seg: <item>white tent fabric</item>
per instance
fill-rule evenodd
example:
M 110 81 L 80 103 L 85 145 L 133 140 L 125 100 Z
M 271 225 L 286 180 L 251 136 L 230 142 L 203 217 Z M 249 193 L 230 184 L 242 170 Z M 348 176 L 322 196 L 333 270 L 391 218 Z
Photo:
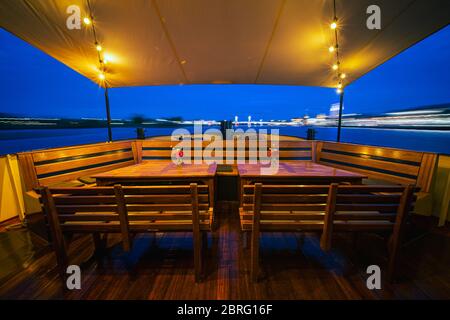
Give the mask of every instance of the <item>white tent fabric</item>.
M 336 85 L 335 73 L 331 69 L 334 60 L 327 47 L 333 45 L 334 33 L 328 27 L 333 18 L 333 0 L 255 0 L 90 0 L 97 36 L 110 61 L 107 66 L 106 75 L 109 87 L 117 87 L 174 84 L 198 84 L 221 83 L 246 84 L 282 84 L 332 87 Z M 348 74 L 347 83 L 352 82 L 390 58 L 448 24 L 450 20 L 450 0 L 336 0 L 339 23 L 339 40 L 342 71 Z M 93 81 L 98 82 L 98 59 L 91 27 L 82 25 L 80 30 L 69 30 L 66 25 L 67 9 L 70 5 L 80 6 L 82 17 L 89 14 L 87 0 L 1 0 L 0 5 L 0 26 L 50 55 Z M 367 6 L 377 4 L 381 9 L 381 30 L 369 30 L 366 26 Z

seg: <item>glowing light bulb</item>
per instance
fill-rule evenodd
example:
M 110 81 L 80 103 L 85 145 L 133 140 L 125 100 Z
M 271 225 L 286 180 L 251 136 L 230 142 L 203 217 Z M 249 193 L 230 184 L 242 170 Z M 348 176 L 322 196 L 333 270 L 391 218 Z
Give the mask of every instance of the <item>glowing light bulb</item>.
M 337 28 L 337 24 L 336 21 L 334 21 L 330 24 L 330 28 L 334 30 L 335 29 Z
M 328 50 L 329 50 L 330 53 L 335 51 L 335 47 L 334 46 L 330 46 Z
M 337 86 L 338 89 L 341 89 L 342 88 L 342 84 L 340 82 Z
M 98 76 L 100 80 L 105 80 L 105 75 L 102 73 L 101 72 Z
M 340 88 L 338 88 L 336 91 L 336 93 L 340 94 L 344 91 Z
M 91 24 L 91 20 L 87 17 L 86 16 L 83 20 L 84 24 L 88 25 Z
M 109 53 L 104 52 L 103 57 L 104 60 L 110 62 L 114 63 L 116 61 L 116 57 L 113 55 Z
M 341 73 L 343 74 L 340 74 L 340 78 L 342 79 L 346 78 L 346 74 L 345 73 Z
M 98 44 L 96 46 L 96 50 L 100 52 L 101 50 L 102 52 L 102 46 Z
M 335 63 L 332 67 L 333 70 L 337 70 L 338 69 L 338 65 L 336 64 Z

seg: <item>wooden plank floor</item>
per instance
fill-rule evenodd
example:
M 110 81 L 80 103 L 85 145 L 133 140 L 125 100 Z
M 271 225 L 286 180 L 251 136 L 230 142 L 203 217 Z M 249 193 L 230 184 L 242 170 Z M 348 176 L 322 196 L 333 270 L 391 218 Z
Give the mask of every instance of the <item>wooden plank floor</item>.
M 131 253 L 124 253 L 115 239 L 110 239 L 108 254 L 99 259 L 91 258 L 93 251 L 91 237 L 79 236 L 70 246 L 71 264 L 82 264 L 82 289 L 71 291 L 65 290 L 56 272 L 54 255 L 49 249 L 35 244 L 33 256 L 10 276 L 0 280 L 0 298 L 5 299 L 432 299 L 450 299 L 450 239 L 448 234 L 427 233 L 405 247 L 401 266 L 402 276 L 397 284 L 391 285 L 383 282 L 381 290 L 367 290 L 365 268 L 371 264 L 378 264 L 382 269 L 386 266 L 385 243 L 381 237 L 374 235 L 361 235 L 357 241 L 357 247 L 348 235 L 341 235 L 335 238 L 335 249 L 326 255 L 320 250 L 317 236 L 313 234 L 308 235 L 272 233 L 263 235 L 261 260 L 262 278 L 256 285 L 249 280 L 249 249 L 243 249 L 243 238 L 240 234 L 237 205 L 223 202 L 218 204 L 219 228 L 209 238 L 209 248 L 206 259 L 206 279 L 197 285 L 194 281 L 192 238 L 189 233 L 145 235 L 138 235 Z

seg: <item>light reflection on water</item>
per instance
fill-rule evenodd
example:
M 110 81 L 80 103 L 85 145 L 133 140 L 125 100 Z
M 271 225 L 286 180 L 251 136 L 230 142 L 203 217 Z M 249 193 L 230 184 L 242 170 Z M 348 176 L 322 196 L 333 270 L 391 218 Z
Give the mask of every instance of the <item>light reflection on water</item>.
M 450 154 L 450 131 L 426 130 L 380 129 L 365 128 L 342 128 L 341 142 L 384 146 L 423 151 L 443 153 Z M 107 128 L 90 128 L 88 129 L 54 129 L 0 130 L 0 154 L 13 153 L 23 151 L 98 142 L 107 141 Z M 281 135 L 289 135 L 305 138 L 307 127 L 276 127 L 254 126 L 253 129 L 279 129 Z M 316 127 L 316 139 L 323 140 L 335 141 L 337 129 L 329 127 Z M 128 139 L 136 137 L 136 128 L 113 128 L 113 139 Z M 145 128 L 146 136 L 170 135 L 175 128 Z M 219 127 L 204 126 L 204 130 Z M 240 126 L 244 131 L 248 126 Z M 191 131 L 193 127 L 185 127 Z

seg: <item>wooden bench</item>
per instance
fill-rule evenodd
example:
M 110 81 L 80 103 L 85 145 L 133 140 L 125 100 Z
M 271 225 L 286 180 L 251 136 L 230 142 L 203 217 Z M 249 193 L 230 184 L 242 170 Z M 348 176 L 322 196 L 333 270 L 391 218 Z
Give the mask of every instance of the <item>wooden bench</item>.
M 331 202 L 329 198 L 329 186 L 316 186 L 310 185 L 306 186 L 288 185 L 262 185 L 260 182 L 253 185 L 244 185 L 243 190 L 242 206 L 240 209 L 240 219 L 242 232 L 251 232 L 251 277 L 255 282 L 258 278 L 259 262 L 259 238 L 260 232 L 265 232 L 288 231 L 292 232 L 299 231 L 315 231 L 322 232 L 324 223 L 325 212 L 327 211 L 327 203 Z
M 437 167 L 438 154 L 384 147 L 368 146 L 353 144 L 329 142 L 317 142 L 316 149 L 316 154 L 317 162 L 322 164 L 365 174 L 369 177 L 362 183 L 369 184 L 412 184 L 420 188 L 421 192 L 417 193 L 417 202 L 415 206 L 415 213 L 425 215 L 431 215 L 433 203 L 431 193 L 434 172 Z
M 414 187 L 410 186 L 394 186 L 342 185 L 332 184 L 328 186 L 296 185 L 264 185 L 257 183 L 253 185 L 244 185 L 243 205 L 240 209 L 241 230 L 245 232 L 251 232 L 251 276 L 254 281 L 258 279 L 259 261 L 259 238 L 260 232 L 286 231 L 290 232 L 301 231 L 316 231 L 322 233 L 320 243 L 323 250 L 330 250 L 333 232 L 344 231 L 370 232 L 375 231 L 386 231 L 391 232 L 388 278 L 393 279 L 401 238 L 407 215 L 412 209 Z
M 343 169 L 362 173 L 368 176 L 368 184 L 412 184 L 420 187 L 422 193 L 430 193 L 432 179 L 438 156 L 438 154 L 405 150 L 383 147 L 368 146 L 353 144 L 329 142 L 318 142 L 316 151 L 318 163 Z
M 178 141 L 170 141 L 169 137 L 156 139 L 125 141 L 60 148 L 22 153 L 18 154 L 22 179 L 24 183 L 26 212 L 31 213 L 39 211 L 37 196 L 33 189 L 43 185 L 56 186 L 83 186 L 95 183 L 91 176 L 95 173 L 99 173 L 145 161 L 162 160 L 169 160 Z M 276 147 L 281 161 L 290 160 L 298 161 L 309 160 L 325 165 L 365 174 L 369 177 L 367 184 L 413 184 L 421 188 L 416 206 L 416 212 L 422 214 L 429 215 L 432 210 L 431 188 L 434 170 L 438 154 L 379 147 L 318 141 L 302 140 L 289 140 L 280 140 Z M 241 161 L 247 162 L 258 159 L 267 159 L 265 153 L 255 155 L 249 152 L 250 141 L 246 139 L 242 145 L 234 140 L 234 148 L 231 152 L 232 164 L 218 165 L 217 176 L 227 176 L 229 182 L 239 176 L 236 162 Z M 203 153 L 211 141 L 189 140 L 188 143 L 194 148 L 201 148 Z M 224 149 L 222 159 L 226 160 L 226 153 Z M 193 161 L 194 153 L 189 156 Z M 269 146 L 272 142 L 269 138 L 268 142 Z
M 138 158 L 138 162 L 156 160 L 170 160 L 172 157 L 173 149 L 181 141 L 159 140 L 144 140 L 137 141 L 138 147 L 141 151 Z M 305 160 L 310 161 L 314 160 L 314 152 L 315 146 L 313 141 L 305 140 L 280 140 L 277 146 L 280 161 L 293 160 Z M 240 144 L 235 140 L 231 155 L 232 163 L 227 164 L 234 166 L 240 161 L 248 162 L 252 160 L 262 159 L 268 161 L 269 159 L 267 153 L 260 154 L 259 146 L 256 143 L 256 154 L 250 153 L 251 142 L 247 140 Z M 206 149 L 211 142 L 209 141 L 198 141 L 190 140 L 185 143 L 191 147 L 191 152 L 189 156 L 185 151 L 185 158 L 189 157 L 190 161 L 194 162 L 194 150 L 200 148 L 203 156 Z M 223 145 L 222 156 L 217 159 L 225 164 L 227 163 L 226 145 L 230 141 L 223 141 Z M 206 158 L 206 160 L 212 160 L 216 153 L 212 152 L 211 157 Z M 267 148 L 272 147 L 269 139 Z
M 29 191 L 42 185 L 52 185 L 60 183 L 71 182 L 82 184 L 78 179 L 97 173 L 144 161 L 159 160 L 171 160 L 172 148 L 177 145 L 178 141 L 150 139 L 146 140 L 128 141 L 78 146 L 20 153 L 18 155 L 26 191 Z M 291 160 L 310 160 L 326 165 L 367 174 L 373 184 L 373 179 L 391 183 L 414 184 L 420 187 L 422 193 L 429 193 L 433 174 L 437 158 L 437 154 L 380 147 L 328 142 L 303 140 L 280 140 L 278 147 L 280 161 Z M 234 167 L 238 160 L 246 161 L 266 158 L 258 153 L 256 157 L 249 153 L 249 143 L 246 139 L 244 149 L 235 142 L 232 158 Z M 203 152 L 210 141 L 190 142 L 193 148 L 199 146 L 194 143 L 199 143 Z M 239 151 L 244 151 L 244 157 L 240 157 Z M 226 155 L 224 150 L 222 158 L 225 162 Z M 191 161 L 194 156 L 192 152 Z
M 208 187 L 204 185 L 190 184 L 191 185 L 176 186 L 124 187 L 118 185 L 110 187 L 66 188 L 54 188 L 42 187 L 40 191 L 44 211 L 46 215 L 52 237 L 52 243 L 55 251 L 60 272 L 64 275 L 68 264 L 66 240 L 64 236 L 76 233 L 89 233 L 93 235 L 96 250 L 103 250 L 100 234 L 117 233 L 121 234 L 124 251 L 130 251 L 132 235 L 137 233 L 156 232 L 160 231 L 164 232 L 193 231 L 195 278 L 199 282 L 202 266 L 202 242 L 205 242 L 206 232 L 211 230 L 214 218 L 213 211 L 209 204 Z
M 326 251 L 331 248 L 332 238 L 333 232 L 370 232 L 377 231 L 390 232 L 390 236 L 388 245 L 389 251 L 389 258 L 387 272 L 387 278 L 391 283 L 394 279 L 401 242 L 408 216 L 412 213 L 416 199 L 415 192 L 420 190 L 412 185 L 401 186 L 383 185 L 342 185 L 332 184 L 330 187 L 330 201 L 326 214 L 321 242 L 322 249 Z
M 37 198 L 33 190 L 43 186 L 53 186 L 78 187 L 95 183 L 95 181 L 89 177 L 93 174 L 131 165 L 136 163 L 137 157 L 136 143 L 133 141 L 118 141 L 118 142 L 94 144 L 60 148 L 50 149 L 19 153 L 18 158 L 25 192 L 32 197 Z

